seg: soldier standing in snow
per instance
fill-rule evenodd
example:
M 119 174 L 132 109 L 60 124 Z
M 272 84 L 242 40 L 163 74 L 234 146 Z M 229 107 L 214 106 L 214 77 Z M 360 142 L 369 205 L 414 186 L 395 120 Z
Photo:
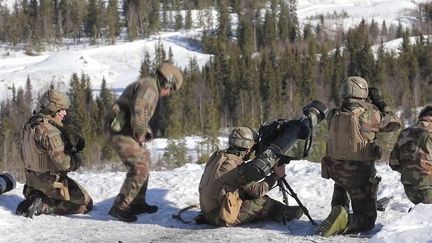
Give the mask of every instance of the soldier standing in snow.
M 381 149 L 375 142 L 377 133 L 394 131 L 400 128 L 401 124 L 399 118 L 390 111 L 376 88 L 368 88 L 368 84 L 364 78 L 355 77 L 348 77 L 342 82 L 340 94 L 343 101 L 341 107 L 331 110 L 327 118 L 329 126 L 329 136 L 326 155 L 322 160 L 322 176 L 327 179 L 331 178 L 335 182 L 331 204 L 332 210 L 328 217 L 318 226 L 316 234 L 327 237 L 336 234 L 356 233 L 368 230 L 374 227 L 377 215 L 376 197 L 380 177 L 376 176 L 375 161 L 381 158 Z M 353 212 L 348 214 L 350 198 Z
M 170 63 L 164 62 L 158 68 L 156 73 L 158 77 L 146 77 L 132 83 L 126 87 L 124 91 L 114 104 L 112 108 L 112 112 L 107 117 L 107 123 L 110 126 L 106 128 L 109 132 L 111 145 L 117 152 L 128 171 L 126 178 L 109 212 L 110 215 L 122 221 L 129 222 L 137 221 L 136 214 L 147 213 L 154 213 L 158 211 L 158 206 L 148 205 L 145 199 L 149 176 L 149 170 L 150 156 L 148 151 L 145 147 L 145 142 L 149 141 L 153 135 L 148 123 L 152 116 L 158 103 L 159 97 L 169 96 L 171 92 L 177 91 L 182 86 L 183 80 L 180 70 Z
M 415 204 L 423 203 L 426 204 L 432 204 L 432 106 L 428 105 L 420 111 L 417 124 L 405 129 L 401 132 L 395 145 L 391 153 L 389 164 L 392 169 L 401 173 L 401 181 L 404 186 L 405 193 L 411 202 Z
M 272 199 L 265 194 L 275 185 L 278 179 L 285 176 L 285 164 L 274 167 L 274 171 L 262 181 L 258 182 L 252 182 L 240 188 L 235 186 L 226 184 L 220 177 L 243 163 L 249 155 L 256 140 L 256 133 L 251 129 L 247 127 L 239 127 L 233 129 L 229 137 L 229 147 L 225 150 L 217 151 L 212 155 L 207 163 L 199 185 L 200 205 L 203 215 L 208 223 L 218 226 L 232 226 L 246 223 L 255 220 L 274 219 L 280 222 L 301 217 L 303 213 L 300 207 L 296 206 L 286 206 L 280 202 Z
M 53 89 L 50 89 L 43 94 L 40 100 L 41 110 L 36 114 L 24 125 L 22 136 L 21 153 L 25 166 L 25 170 L 26 182 L 23 193 L 26 199 L 19 204 L 16 211 L 17 214 L 32 218 L 33 215 L 46 214 L 57 214 L 61 215 L 68 214 L 86 213 L 92 210 L 93 206 L 92 199 L 83 187 L 67 176 L 68 172 L 77 170 L 81 164 L 79 153 L 84 148 L 85 144 L 84 139 L 80 138 L 75 146 L 71 144 L 69 134 L 64 130 L 62 121 L 66 115 L 70 104 L 68 96 L 64 93 Z

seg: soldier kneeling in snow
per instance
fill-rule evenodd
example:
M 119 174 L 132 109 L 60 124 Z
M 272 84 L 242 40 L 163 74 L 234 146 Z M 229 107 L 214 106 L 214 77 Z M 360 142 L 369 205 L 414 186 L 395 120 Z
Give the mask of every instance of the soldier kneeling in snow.
M 40 100 L 41 110 L 28 120 L 24 127 L 22 135 L 21 152 L 25 167 L 26 182 L 23 193 L 26 199 L 19 204 L 15 213 L 31 218 L 35 215 L 44 214 L 57 214 L 62 215 L 69 214 L 86 213 L 92 210 L 93 203 L 91 198 L 85 189 L 76 182 L 67 176 L 68 172 L 77 170 L 81 164 L 81 160 L 78 153 L 82 151 L 85 145 L 84 139 L 80 138 L 75 146 L 71 144 L 69 136 L 64 129 L 62 122 L 67 113 L 70 104 L 68 96 L 62 92 L 52 89 L 44 93 Z

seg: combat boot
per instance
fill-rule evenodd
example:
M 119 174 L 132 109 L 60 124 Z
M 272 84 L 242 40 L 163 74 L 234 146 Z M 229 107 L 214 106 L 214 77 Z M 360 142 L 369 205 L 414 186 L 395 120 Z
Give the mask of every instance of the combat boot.
M 39 192 L 34 192 L 27 198 L 20 203 L 19 203 L 17 207 L 16 212 L 17 215 L 21 215 L 26 217 L 31 218 L 35 215 L 38 215 L 42 213 L 43 206 L 43 202 L 42 197 L 43 199 L 43 194 Z
M 120 221 L 129 222 L 135 222 L 137 219 L 137 217 L 129 212 L 128 210 L 121 210 L 114 207 L 112 207 L 109 212 L 109 213 L 111 216 L 116 218 L 120 220 Z
M 33 218 L 34 215 L 40 215 L 42 212 L 43 207 L 43 203 L 42 198 L 38 197 L 36 198 L 35 198 L 29 207 L 25 215 L 25 217 L 29 218 Z
M 136 215 L 144 213 L 152 214 L 157 212 L 158 210 L 158 206 L 154 205 L 150 205 L 145 202 L 143 203 L 131 203 L 129 207 L 129 211 L 132 215 Z
M 317 235 L 328 237 L 342 232 L 347 228 L 348 222 L 348 214 L 345 208 L 341 206 L 337 206 L 333 207 L 330 213 L 326 219 L 319 225 L 315 233 Z

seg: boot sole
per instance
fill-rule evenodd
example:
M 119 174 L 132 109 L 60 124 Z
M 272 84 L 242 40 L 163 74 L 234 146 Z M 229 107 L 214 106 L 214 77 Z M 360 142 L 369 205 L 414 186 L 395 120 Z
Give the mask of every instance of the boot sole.
M 135 216 L 134 216 L 130 218 L 126 218 L 121 216 L 114 212 L 115 211 L 111 209 L 108 214 L 117 219 L 124 222 L 133 222 L 137 221 L 137 217 Z
M 341 206 L 335 206 L 337 207 L 333 207 L 331 212 L 327 218 L 319 225 L 317 230 L 315 234 L 318 235 L 322 236 L 327 237 L 331 236 L 343 231 L 346 227 L 348 222 L 348 215 L 345 209 Z

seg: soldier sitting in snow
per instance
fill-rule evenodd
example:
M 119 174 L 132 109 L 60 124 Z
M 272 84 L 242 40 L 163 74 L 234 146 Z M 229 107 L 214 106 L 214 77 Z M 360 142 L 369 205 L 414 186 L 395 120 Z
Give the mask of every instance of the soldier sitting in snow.
M 229 137 L 229 147 L 225 150 L 217 151 L 212 155 L 207 163 L 199 185 L 200 205 L 203 215 L 208 223 L 218 226 L 232 226 L 246 223 L 255 220 L 274 219 L 280 222 L 284 222 L 295 218 L 299 219 L 303 213 L 300 207 L 296 206 L 286 206 L 280 202 L 272 199 L 266 195 L 270 189 L 274 186 L 278 179 L 285 176 L 285 164 L 274 167 L 274 172 L 259 182 L 252 182 L 240 188 L 232 185 L 225 183 L 221 176 L 227 173 L 243 163 L 251 151 L 256 139 L 256 133 L 251 129 L 247 127 L 239 127 L 233 129 Z

